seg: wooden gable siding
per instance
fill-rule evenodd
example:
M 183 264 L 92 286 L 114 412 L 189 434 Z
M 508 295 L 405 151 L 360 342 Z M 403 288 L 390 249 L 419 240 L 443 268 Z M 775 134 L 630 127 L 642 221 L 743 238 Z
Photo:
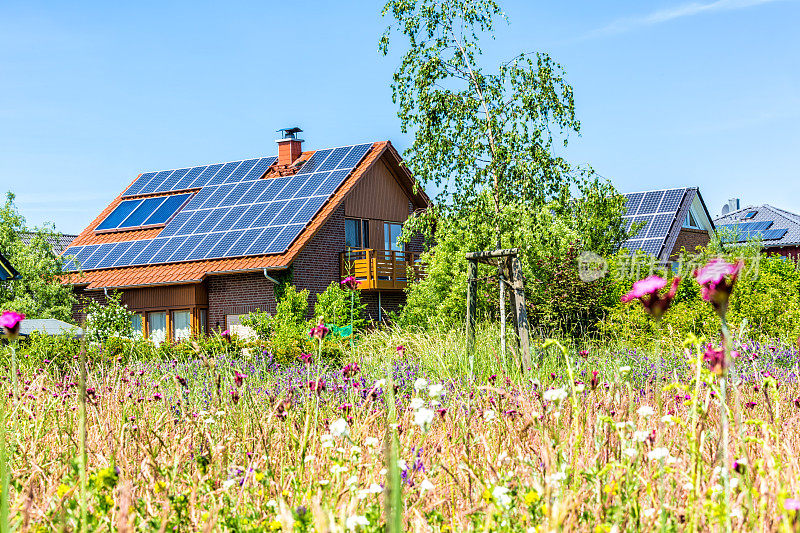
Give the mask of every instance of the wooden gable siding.
M 173 309 L 203 307 L 208 307 L 208 297 L 205 283 L 196 284 L 170 285 L 123 290 L 123 303 L 127 304 L 129 309 L 135 311 L 140 311 L 156 309 Z
M 345 199 L 345 216 L 350 217 L 403 223 L 409 216 L 409 198 L 383 160 L 378 160 L 366 173 Z

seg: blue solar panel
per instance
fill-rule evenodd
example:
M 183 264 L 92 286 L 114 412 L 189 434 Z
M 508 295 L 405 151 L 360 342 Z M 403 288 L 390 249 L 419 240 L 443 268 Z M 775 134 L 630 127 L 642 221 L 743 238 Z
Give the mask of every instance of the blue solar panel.
M 213 164 L 206 167 L 204 171 L 199 175 L 189 188 L 197 188 L 206 186 L 209 182 L 223 166 L 223 164 Z
M 166 262 L 185 241 L 188 238 L 185 236 L 180 236 L 176 237 L 173 237 L 167 240 L 166 244 L 151 258 L 148 261 L 149 264 L 161 263 Z
M 171 262 L 176 262 L 185 261 L 189 255 L 205 237 L 205 235 L 202 234 L 198 235 L 191 235 L 187 236 L 185 241 L 182 243 L 168 260 Z
M 252 182 L 252 186 L 247 192 L 240 196 L 236 202 L 237 205 L 250 204 L 254 203 L 264 192 L 270 185 L 270 180 L 260 180 Z
M 635 215 L 637 211 L 643 197 L 644 197 L 644 193 L 635 193 L 631 194 L 625 195 L 626 199 L 626 215 Z
M 322 195 L 329 196 L 338 188 L 350 172 L 349 170 L 335 170 L 316 191 L 314 195 Z
M 271 202 L 258 217 L 250 227 L 261 227 L 271 225 L 272 221 L 278 213 L 289 201 L 283 201 Z
M 223 237 L 224 233 L 212 233 L 206 235 L 197 247 L 187 256 L 187 260 L 196 260 L 203 259 L 210 249 Z
M 76 246 L 67 248 L 62 255 L 62 267 L 64 271 L 73 271 L 78 269 L 74 261 L 76 256 L 83 248 L 83 246 Z
M 253 203 L 267 202 L 273 200 L 278 193 L 284 188 L 291 178 L 289 177 L 279 177 L 266 180 L 268 187 Z
M 232 247 L 227 251 L 227 256 L 232 257 L 240 256 L 244 255 L 246 251 L 265 230 L 266 229 L 260 228 L 246 230 Z
M 213 209 L 198 227 L 193 229 L 189 227 L 190 233 L 204 233 L 211 232 L 216 225 L 228 211 L 228 209 Z
M 177 183 L 182 178 L 189 172 L 190 168 L 185 168 L 183 169 L 177 169 L 154 190 L 154 192 L 163 192 L 170 191 L 174 190 Z
M 317 150 L 303 165 L 297 174 L 307 174 L 315 171 L 324 161 L 333 150 L 331 149 Z
M 226 179 L 226 183 L 238 182 L 242 181 L 249 171 L 255 166 L 259 159 L 252 159 L 243 161 L 241 163 L 231 175 Z
M 75 254 L 74 263 L 75 269 L 84 269 L 83 264 L 96 249 L 98 245 L 90 245 L 85 247 Z
M 661 212 L 676 212 L 687 189 L 677 189 L 675 190 L 666 190 L 658 211 Z
M 642 241 L 641 250 L 646 253 L 652 255 L 657 256 L 659 253 L 664 239 L 646 239 Z
M 99 269 L 112 267 L 119 258 L 129 249 L 132 244 L 131 240 L 124 242 L 117 243 L 115 247 L 100 261 L 93 267 Z
M 230 192 L 219 204 L 220 207 L 232 206 L 238 203 L 240 199 L 244 196 L 255 183 L 251 182 L 245 182 L 243 183 L 238 183 Z
M 372 146 L 371 142 L 366 144 L 356 145 L 352 149 L 342 161 L 337 168 L 342 169 L 347 169 L 354 168 L 363 158 L 369 151 Z
M 118 244 L 116 243 L 106 243 L 100 245 L 96 247 L 93 253 L 84 261 L 82 266 L 86 270 L 97 268 L 97 264 Z
M 223 183 L 233 172 L 241 163 L 241 161 L 236 161 L 234 162 L 230 162 L 224 165 L 220 171 L 207 183 L 210 185 L 217 185 Z
M 209 229 L 209 231 L 226 231 L 232 229 L 232 227 L 249 207 L 247 206 L 235 206 L 228 210 L 227 212 L 216 225 L 214 229 Z
M 237 231 L 233 231 L 225 232 L 222 237 L 208 252 L 205 256 L 206 259 L 222 258 L 226 256 L 228 250 L 241 236 L 244 232 L 244 230 L 239 230 Z
M 283 227 L 281 232 L 271 244 L 267 250 L 267 253 L 283 253 L 295 239 L 303 229 L 304 225 L 299 224 L 297 225 L 291 225 Z
M 351 151 L 352 147 L 348 146 L 349 147 L 344 147 L 335 149 L 326 159 L 315 171 L 320 172 L 324 171 L 328 171 L 336 169 L 338 165 L 342 162 L 346 155 Z
M 139 194 L 149 194 L 154 192 L 174 171 L 169 169 L 168 171 L 164 171 L 158 172 L 148 184 L 140 190 Z
M 134 243 L 126 252 L 122 254 L 118 261 L 115 262 L 114 266 L 126 266 L 131 265 L 139 254 L 148 246 L 151 241 L 150 239 L 145 239 L 147 240 L 135 241 Z
M 315 173 L 310 176 L 308 180 L 296 193 L 296 197 L 302 197 L 313 196 L 319 187 L 331 174 L 331 172 L 323 172 L 321 173 Z
M 168 196 L 164 201 L 142 225 L 145 225 L 165 224 L 175 213 L 189 198 L 192 194 L 188 193 L 184 194 Z
M 772 229 L 764 231 L 763 232 L 762 240 L 775 240 L 780 239 L 789 231 L 786 229 Z
M 197 178 L 208 166 L 199 166 L 191 168 L 187 174 L 176 183 L 174 190 L 179 190 L 188 189 Z
M 142 202 L 142 200 L 124 200 L 95 228 L 98 231 L 117 228 Z
M 178 235 L 182 235 L 196 233 L 202 233 L 203 231 L 205 219 L 212 213 L 212 210 L 201 210 L 203 211 L 198 211 L 192 214 L 191 218 L 174 234 Z
M 295 197 L 295 193 L 305 184 L 309 177 L 306 175 L 299 175 L 291 178 L 284 188 L 278 194 L 274 196 L 274 200 L 281 200 L 293 198 Z
M 147 172 L 149 173 L 144 173 L 140 176 L 137 179 L 125 192 L 123 196 L 132 196 L 138 193 L 156 174 L 155 172 Z
M 181 227 L 190 219 L 194 212 L 181 211 L 171 220 L 167 224 L 163 230 L 158 235 L 162 237 L 167 237 L 179 234 Z
M 307 202 L 307 199 L 291 199 L 271 222 L 270 225 L 281 226 L 288 224 L 292 219 L 300 208 Z
M 264 158 L 261 158 L 258 162 L 248 173 L 243 180 L 256 180 L 262 177 L 266 172 L 269 168 L 277 159 L 276 157 L 268 157 Z
M 675 214 L 665 214 L 661 215 L 658 215 L 653 218 L 647 235 L 648 238 L 660 238 L 663 240 L 667 235 L 674 219 Z
M 139 206 L 121 223 L 116 228 L 128 228 L 141 226 L 165 200 L 166 197 L 156 197 L 143 200 Z
M 313 217 L 324 203 L 327 201 L 328 197 L 314 197 L 308 199 L 307 203 L 299 209 L 293 219 L 291 219 L 290 223 L 296 223 L 307 224 Z
M 632 226 L 641 226 L 634 238 L 643 238 L 647 236 L 648 231 L 650 224 L 652 220 L 652 217 L 642 217 L 636 216 L 633 220 Z
M 757 213 L 757 211 L 748 211 L 743 217 L 742 215 L 742 220 L 747 220 L 751 219 L 755 217 Z
M 204 187 L 194 195 L 194 196 L 184 209 L 183 211 L 191 211 L 195 210 L 200 209 L 203 204 L 215 193 L 218 187 Z
M 247 250 L 243 255 L 261 255 L 266 253 L 270 245 L 280 232 L 283 229 L 279 227 L 269 227 L 271 228 L 266 228 Z
M 236 223 L 232 225 L 230 229 L 243 229 L 253 227 L 256 220 L 269 204 L 260 204 L 248 205 L 246 210 Z
M 232 190 L 234 186 L 233 184 L 219 186 L 216 190 L 209 198 L 201 207 L 201 208 L 205 209 L 217 207 Z
M 638 215 L 644 215 L 657 213 L 662 199 L 665 192 L 663 189 L 658 191 L 651 191 L 646 193 L 636 213 Z
M 170 239 L 168 238 L 158 238 L 150 240 L 147 246 L 143 250 L 132 262 L 131 264 L 148 264 L 150 261 L 158 252 Z

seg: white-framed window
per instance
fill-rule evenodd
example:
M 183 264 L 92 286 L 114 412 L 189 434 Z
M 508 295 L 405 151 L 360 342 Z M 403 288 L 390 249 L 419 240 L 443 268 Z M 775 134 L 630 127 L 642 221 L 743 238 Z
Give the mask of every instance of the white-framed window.
M 131 323 L 134 337 L 137 338 L 142 336 L 144 331 L 143 328 L 143 317 L 140 313 L 136 313 L 131 316 Z
M 167 339 L 166 312 L 162 311 L 157 312 L 150 312 L 147 317 L 148 329 L 148 338 L 153 341 L 157 345 L 159 345 Z
M 175 342 L 191 337 L 191 312 L 188 310 L 178 310 L 172 312 L 172 338 Z
M 690 208 L 688 212 L 684 221 L 683 226 L 685 228 L 698 229 L 702 229 L 699 223 L 698 224 L 698 219 L 694 213 L 694 211 Z

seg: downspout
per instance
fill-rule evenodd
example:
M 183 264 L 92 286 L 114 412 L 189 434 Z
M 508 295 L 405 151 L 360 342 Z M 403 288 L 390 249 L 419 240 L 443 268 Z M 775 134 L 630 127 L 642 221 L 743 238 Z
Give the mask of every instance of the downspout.
M 378 291 L 378 321 L 382 323 L 382 310 L 381 297 L 381 293 L 382 292 Z
M 268 273 L 268 269 L 264 267 L 263 271 L 264 277 L 274 284 L 277 285 L 280 283 L 275 279 L 271 277 Z

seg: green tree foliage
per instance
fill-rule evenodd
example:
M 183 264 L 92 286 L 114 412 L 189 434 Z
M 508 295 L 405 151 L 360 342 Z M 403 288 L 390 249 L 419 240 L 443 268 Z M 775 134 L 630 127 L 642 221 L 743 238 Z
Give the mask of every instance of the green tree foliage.
M 267 348 L 272 354 L 276 361 L 282 362 L 295 361 L 301 353 L 311 351 L 311 346 L 308 333 L 310 326 L 306 316 L 309 306 L 308 298 L 309 294 L 308 290 L 298 291 L 292 284 L 287 284 L 282 289 L 283 297 L 278 301 L 275 314 L 271 315 L 265 311 L 258 310 L 249 314 L 241 319 L 241 324 L 250 327 L 255 331 L 259 338 L 266 342 Z
M 573 91 L 566 82 L 561 67 L 546 54 L 521 54 L 502 64 L 492 73 L 480 66 L 481 53 L 478 40 L 482 34 L 492 36 L 495 22 L 506 18 L 497 3 L 487 0 L 389 0 L 382 13 L 395 19 L 395 23 L 387 28 L 380 42 L 381 51 L 388 55 L 391 38 L 398 34 L 407 40 L 406 51 L 394 76 L 393 99 L 398 105 L 403 132 L 413 130 L 414 142 L 404 156 L 408 166 L 423 184 L 435 186 L 441 191 L 437 199 L 440 210 L 458 212 L 480 210 L 493 230 L 497 247 L 507 247 L 506 236 L 517 223 L 506 206 L 522 202 L 527 206 L 538 207 L 561 193 L 569 179 L 570 165 L 553 152 L 554 141 L 566 142 L 566 134 L 579 131 L 580 125 L 575 117 Z M 553 131 L 562 136 L 555 139 Z
M 322 316 L 324 323 L 342 327 L 351 325 L 351 297 L 352 299 L 352 322 L 354 330 L 358 330 L 364 326 L 364 310 L 366 306 L 361 300 L 361 292 L 357 290 L 351 290 L 344 287 L 338 282 L 332 282 L 324 291 L 318 295 L 314 308 L 314 315 L 317 319 Z
M 121 303 L 122 293 L 118 292 L 113 292 L 108 295 L 106 303 L 102 305 L 91 299 L 87 300 L 85 309 L 86 313 L 86 324 L 85 324 L 87 339 L 91 341 L 104 342 L 112 337 L 132 338 L 134 334 L 132 323 L 133 312 L 129 311 L 126 305 Z
M 63 273 L 61 260 L 54 252 L 47 239 L 59 237 L 52 224 L 30 230 L 25 226 L 25 220 L 14 204 L 14 194 L 9 192 L 6 197 L 6 201 L 0 210 L 0 251 L 21 274 L 22 279 L 0 283 L 0 309 L 8 309 L 23 313 L 29 318 L 55 318 L 67 321 L 71 320 L 72 306 L 75 300 L 71 287 L 60 284 L 60 277 Z M 29 243 L 24 243 L 20 235 L 25 232 L 33 233 Z

